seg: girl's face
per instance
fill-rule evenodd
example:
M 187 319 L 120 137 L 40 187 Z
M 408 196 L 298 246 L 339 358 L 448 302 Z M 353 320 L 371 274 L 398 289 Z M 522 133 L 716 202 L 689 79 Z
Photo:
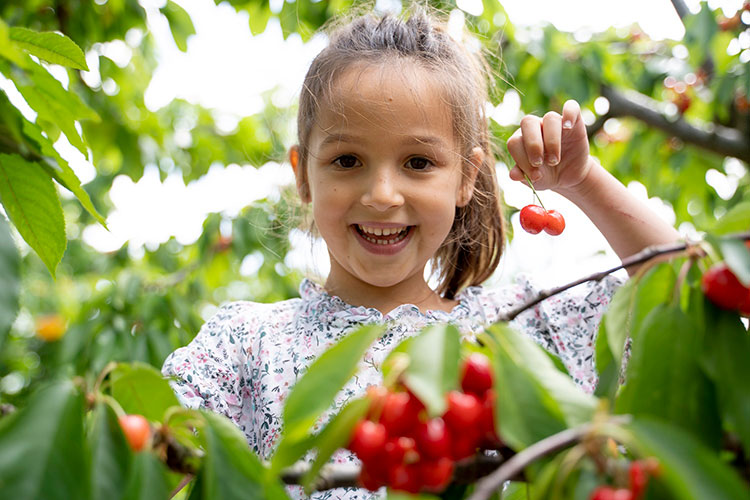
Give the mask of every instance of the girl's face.
M 423 277 L 425 265 L 443 243 L 453 224 L 456 207 L 468 204 L 473 187 L 475 168 L 464 168 L 468 163 L 480 165 L 482 149 L 476 148 L 469 159 L 462 159 L 455 139 L 450 110 L 431 73 L 412 64 L 356 66 L 343 73 L 334 83 L 327 106 L 322 107 L 310 136 L 307 163 L 307 187 L 303 186 L 302 170 L 295 167 L 300 194 L 305 202 L 311 202 L 316 225 L 327 245 L 331 260 L 331 271 L 325 287 L 346 299 L 374 288 L 385 289 L 399 297 L 423 293 L 428 289 Z

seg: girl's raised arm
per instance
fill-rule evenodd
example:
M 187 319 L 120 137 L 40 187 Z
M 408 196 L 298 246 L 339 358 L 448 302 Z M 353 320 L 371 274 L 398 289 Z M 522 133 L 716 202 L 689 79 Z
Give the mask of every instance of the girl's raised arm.
M 541 118 L 529 114 L 522 119 L 520 128 L 512 135 L 507 144 L 509 152 L 516 163 L 510 171 L 511 180 L 524 181 L 524 173 L 530 178 L 536 189 L 550 189 L 561 194 L 580 207 L 602 233 L 619 257 L 623 259 L 638 252 L 648 246 L 673 242 L 680 239 L 679 233 L 627 190 L 624 185 L 601 166 L 589 153 L 589 145 L 586 129 L 578 103 L 571 100 L 564 103 L 562 115 L 551 111 Z

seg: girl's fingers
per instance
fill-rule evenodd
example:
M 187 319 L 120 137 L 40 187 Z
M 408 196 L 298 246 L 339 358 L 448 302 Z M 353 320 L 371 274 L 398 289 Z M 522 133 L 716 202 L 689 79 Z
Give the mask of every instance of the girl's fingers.
M 523 179 L 523 173 L 525 173 L 534 181 L 538 180 L 541 176 L 541 170 L 532 166 L 529 161 L 522 134 L 521 129 L 518 129 L 507 142 L 508 151 L 515 161 L 516 165 L 513 170 L 518 169 L 518 172 L 513 173 L 511 177 L 514 180 L 519 180 Z M 513 177 L 515 174 L 518 178 Z
M 562 113 L 562 129 L 564 130 L 573 129 L 577 124 L 580 119 L 581 122 L 581 112 L 579 104 L 574 100 L 569 100 L 564 103 Z
M 548 112 L 543 118 L 544 161 L 551 166 L 555 166 L 560 162 L 561 152 L 562 116 L 555 112 Z
M 526 155 L 531 166 L 538 169 L 544 164 L 544 146 L 542 134 L 541 119 L 532 115 L 528 115 L 523 117 L 520 124 L 521 126 L 522 137 Z
M 509 171 L 509 176 L 511 180 L 518 181 L 523 181 L 524 179 L 523 173 L 521 169 L 516 165 Z

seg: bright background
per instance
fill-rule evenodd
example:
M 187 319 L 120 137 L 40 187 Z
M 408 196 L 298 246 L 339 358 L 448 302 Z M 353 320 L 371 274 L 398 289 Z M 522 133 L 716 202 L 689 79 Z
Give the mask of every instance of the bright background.
M 294 103 L 310 61 L 325 44 L 325 38 L 317 34 L 304 44 L 296 33 L 284 41 L 279 23 L 272 19 L 264 33 L 254 37 L 250 32 L 246 12 L 239 14 L 225 2 L 217 6 L 212 0 L 179 0 L 194 22 L 196 34 L 188 39 L 188 50 L 183 54 L 175 45 L 164 17 L 159 15 L 160 0 L 140 0 L 149 12 L 149 25 L 159 47 L 159 64 L 144 98 L 152 111 L 167 105 L 172 99 L 180 98 L 212 109 L 220 130 L 230 134 L 242 117 L 262 110 L 261 93 L 273 90 L 273 102 L 282 107 Z M 180 173 L 171 175 L 161 182 L 157 165 L 149 165 L 138 183 L 123 175 L 116 179 L 109 194 L 114 206 L 108 217 L 109 232 L 99 225 L 86 227 L 82 239 L 100 251 L 113 251 L 130 240 L 129 250 L 136 257 L 145 248 L 154 249 L 174 235 L 180 243 L 190 244 L 199 237 L 206 214 L 219 211 L 230 217 L 255 200 L 278 193 L 279 187 L 293 181 L 289 165 L 271 162 L 257 169 L 249 165 L 215 165 L 204 178 L 185 184 Z M 506 282 L 519 272 L 529 273 L 545 286 L 559 284 L 620 262 L 596 229 L 576 207 L 551 191 L 542 194 L 546 206 L 554 207 L 565 215 L 568 227 L 562 236 L 530 235 L 520 229 L 516 215 L 513 219 L 515 236 L 492 283 Z M 586 41 L 592 32 L 605 30 L 613 26 L 627 31 L 635 23 L 653 39 L 680 39 L 685 31 L 669 0 L 633 0 L 628 2 L 593 0 L 507 0 L 502 3 L 520 38 L 541 36 L 541 25 L 552 22 L 559 30 L 574 31 L 578 40 Z M 308 274 L 326 275 L 328 268 L 327 252 L 319 241 L 312 249 L 308 239 L 298 231 L 292 231 L 293 250 L 287 255 L 287 264 Z M 533 201 L 530 190 L 508 179 L 506 166 L 498 164 L 498 176 L 508 204 L 519 208 Z M 521 95 L 509 92 L 493 113 L 493 118 L 505 125 L 519 122 Z M 74 148 L 58 144 L 84 183 L 94 178 L 95 170 Z M 643 184 L 631 183 L 628 187 L 671 224 L 675 221 L 671 207 L 648 195 Z M 131 54 L 127 43 L 110 43 L 100 49 L 124 68 Z M 741 6 L 742 0 L 709 0 L 711 8 L 722 7 L 729 16 Z M 457 4 L 466 12 L 478 15 L 482 8 L 481 1 L 466 0 Z M 376 9 L 392 10 L 393 3 L 378 0 Z M 693 233 L 690 225 L 679 227 L 685 236 Z M 698 10 L 698 0 L 687 0 L 689 8 Z M 714 183 L 716 189 L 731 190 L 731 186 Z M 271 1 L 272 8 L 280 9 L 282 1 Z M 253 263 L 248 261 L 245 272 L 252 272 Z M 99 78 L 94 67 L 88 78 Z M 461 24 L 463 20 L 454 16 L 451 21 Z M 105 92 L 110 82 L 101 82 Z M 185 142 L 191 139 L 186 129 Z

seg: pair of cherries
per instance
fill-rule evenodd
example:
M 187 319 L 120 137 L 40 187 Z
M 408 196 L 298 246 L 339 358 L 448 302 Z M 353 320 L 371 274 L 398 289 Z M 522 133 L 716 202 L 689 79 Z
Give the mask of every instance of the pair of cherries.
M 561 234 L 565 227 L 565 221 L 562 215 L 555 210 L 547 210 L 538 205 L 531 204 L 523 207 L 520 213 L 520 219 L 521 227 L 530 234 L 537 234 L 543 231 L 554 236 Z

